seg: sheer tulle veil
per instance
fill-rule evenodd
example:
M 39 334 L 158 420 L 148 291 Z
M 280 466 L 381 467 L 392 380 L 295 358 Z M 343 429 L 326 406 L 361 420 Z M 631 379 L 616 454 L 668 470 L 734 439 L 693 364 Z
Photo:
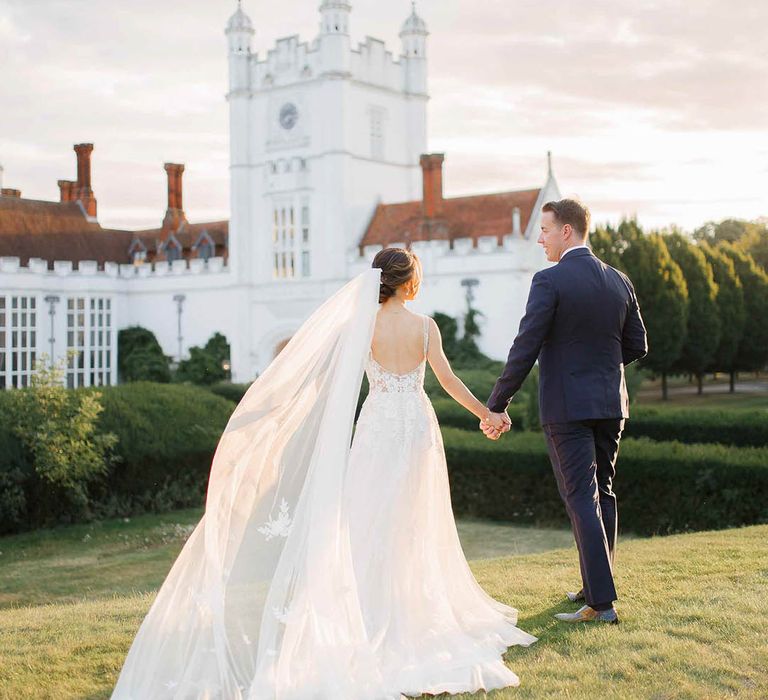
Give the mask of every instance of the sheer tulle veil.
M 364 627 L 351 560 L 348 523 L 343 509 L 343 493 L 355 409 L 376 318 L 381 270 L 372 267 L 348 282 L 313 313 L 259 378 L 251 385 L 229 419 L 214 454 L 203 515 L 175 561 L 136 634 L 111 697 L 117 700 L 152 700 L 161 698 L 221 700 L 304 700 L 336 698 L 367 700 L 402 697 L 385 693 Z

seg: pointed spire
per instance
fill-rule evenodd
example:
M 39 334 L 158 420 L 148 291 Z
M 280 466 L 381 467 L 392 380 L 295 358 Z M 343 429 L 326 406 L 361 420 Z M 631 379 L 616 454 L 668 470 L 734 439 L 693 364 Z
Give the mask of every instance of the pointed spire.
M 421 34 L 426 35 L 428 34 L 426 24 L 422 18 L 418 16 L 416 9 L 416 0 L 411 0 L 412 12 L 406 20 L 401 29 L 400 35 L 401 37 L 405 34 Z
M 547 151 L 547 159 L 548 177 L 552 177 L 553 173 L 552 168 L 552 153 L 551 151 Z
M 252 22 L 242 8 L 242 4 L 241 0 L 237 0 L 237 8 L 233 14 L 228 20 L 226 32 L 243 32 L 253 34 L 254 32 Z

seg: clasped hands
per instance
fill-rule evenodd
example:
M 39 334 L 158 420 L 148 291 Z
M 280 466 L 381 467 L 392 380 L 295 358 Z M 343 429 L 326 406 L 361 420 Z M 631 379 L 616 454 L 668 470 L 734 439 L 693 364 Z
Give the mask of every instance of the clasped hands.
M 479 426 L 486 437 L 492 440 L 498 440 L 501 435 L 511 429 L 511 420 L 509 416 L 506 412 L 497 413 L 489 410 L 486 416 L 480 421 Z

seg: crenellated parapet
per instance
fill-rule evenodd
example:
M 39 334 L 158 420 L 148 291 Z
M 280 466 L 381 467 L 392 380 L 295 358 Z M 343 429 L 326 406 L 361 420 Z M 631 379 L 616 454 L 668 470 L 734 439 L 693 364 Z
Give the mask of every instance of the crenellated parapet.
M 207 260 L 199 259 L 147 262 L 137 265 L 105 261 L 103 269 L 98 269 L 98 263 L 94 260 L 79 260 L 76 267 L 72 260 L 54 260 L 52 264 L 53 269 L 49 269 L 49 261 L 38 257 L 30 257 L 26 266 L 20 265 L 20 258 L 16 256 L 0 257 L 0 274 L 35 275 L 51 278 L 59 277 L 88 279 L 99 278 L 145 279 L 174 276 L 213 275 L 229 273 L 229 267 L 223 257 L 212 257 Z
M 250 55 L 251 90 L 255 92 L 283 85 L 291 85 L 318 77 L 324 73 L 325 69 L 317 42 L 300 41 L 298 34 L 276 40 L 274 47 L 268 50 L 265 58 L 260 59 L 256 53 Z M 406 83 L 408 67 L 408 63 L 388 50 L 384 42 L 368 35 L 363 42 L 358 42 L 357 47 L 349 50 L 348 72 L 350 78 L 359 82 L 399 92 Z
M 488 236 L 455 238 L 452 242 L 448 240 L 414 241 L 410 244 L 410 249 L 419 256 L 427 274 L 452 273 L 461 270 L 467 272 L 474 270 L 526 270 L 539 269 L 547 263 L 542 249 L 532 241 L 524 238 L 517 234 L 511 233 L 502 237 L 501 244 L 496 236 Z M 348 261 L 352 273 L 358 272 L 371 264 L 375 255 L 385 246 L 379 245 L 367 245 L 362 250 L 362 255 L 358 249 L 349 252 Z M 406 247 L 406 242 L 394 242 L 385 247 Z

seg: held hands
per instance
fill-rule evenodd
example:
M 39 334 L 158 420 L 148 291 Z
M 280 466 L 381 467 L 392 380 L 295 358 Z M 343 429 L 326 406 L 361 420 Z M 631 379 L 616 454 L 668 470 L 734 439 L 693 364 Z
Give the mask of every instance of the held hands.
M 489 410 L 486 416 L 480 421 L 479 426 L 486 437 L 492 440 L 498 440 L 501 435 L 511 429 L 511 420 L 506 411 L 501 413 L 496 413 Z

